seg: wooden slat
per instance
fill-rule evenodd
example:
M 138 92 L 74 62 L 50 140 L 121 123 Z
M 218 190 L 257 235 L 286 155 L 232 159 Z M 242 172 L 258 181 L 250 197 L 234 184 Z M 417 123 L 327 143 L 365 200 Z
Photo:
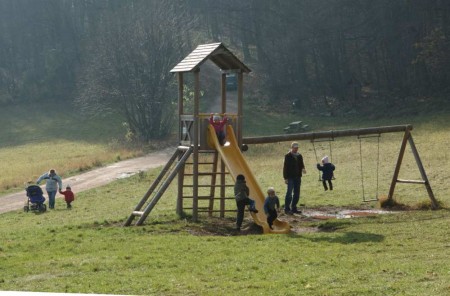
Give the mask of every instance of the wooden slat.
M 215 197 L 215 198 L 208 196 L 199 196 L 198 199 L 201 200 L 218 199 L 223 199 L 228 200 L 235 199 L 235 197 Z M 192 196 L 183 196 L 184 199 L 191 199 L 194 197 Z
M 198 212 L 213 212 L 218 213 L 222 211 L 220 210 L 210 210 L 207 208 L 198 208 L 202 210 L 198 210 Z M 238 210 L 223 210 L 223 212 L 235 212 Z M 187 210 L 192 210 L 192 208 L 188 208 L 190 207 L 186 208 L 183 208 Z
M 395 180 L 399 183 L 403 183 L 416 184 L 424 184 L 427 183 L 423 180 L 410 180 L 400 179 Z
M 198 196 L 198 198 L 197 196 L 198 200 L 208 200 L 214 198 L 211 196 Z M 184 199 L 191 199 L 194 197 L 192 196 L 183 196 Z
M 201 172 L 203 173 L 198 173 L 198 176 L 209 176 L 223 174 L 220 172 Z M 188 176 L 192 176 L 196 174 L 191 173 L 186 173 L 183 175 Z M 225 175 L 230 173 L 227 172 L 223 173 L 225 174 Z
M 224 187 L 228 187 L 230 188 L 235 186 L 232 184 L 222 185 L 218 184 L 220 185 L 198 185 L 198 187 L 202 187 L 206 188 L 206 187 L 210 188 L 208 187 L 219 188 Z M 186 184 L 188 185 L 183 185 L 183 187 L 189 188 L 194 186 L 191 184 Z

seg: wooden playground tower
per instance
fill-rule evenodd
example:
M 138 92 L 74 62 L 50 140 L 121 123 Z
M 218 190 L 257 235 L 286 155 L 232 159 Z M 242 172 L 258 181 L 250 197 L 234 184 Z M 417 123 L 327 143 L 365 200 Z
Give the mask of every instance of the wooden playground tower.
M 243 147 L 243 144 L 257 144 L 307 140 L 314 141 L 322 139 L 331 140 L 340 137 L 358 136 L 357 138 L 386 133 L 404 132 L 404 134 L 388 195 L 389 200 L 393 199 L 396 183 L 417 184 L 425 185 L 433 210 L 440 206 L 435 198 L 411 133 L 412 125 L 385 126 L 366 128 L 278 135 L 262 137 L 255 137 L 243 138 L 242 131 L 243 103 L 243 74 L 252 72 L 221 43 L 200 45 L 170 71 L 178 76 L 179 145 L 175 152 L 127 220 L 124 225 L 129 226 L 137 218 L 135 225 L 142 225 L 171 182 L 178 176 L 177 214 L 181 215 L 184 210 L 192 210 L 192 219 L 197 222 L 199 212 L 207 212 L 210 216 L 214 212 L 218 212 L 222 218 L 226 211 L 225 203 L 226 199 L 235 199 L 225 197 L 225 189 L 232 184 L 226 184 L 226 174 L 225 163 L 219 156 L 216 150 L 209 147 L 207 139 L 208 118 L 210 114 L 200 114 L 199 109 L 200 87 L 200 66 L 209 60 L 213 62 L 221 71 L 221 102 L 220 113 L 226 113 L 227 100 L 226 75 L 232 73 L 237 74 L 237 114 L 229 114 L 233 119 L 232 125 L 235 131 L 238 147 Z M 404 154 L 409 142 L 410 147 L 422 178 L 418 180 L 399 179 L 399 174 Z M 184 73 L 192 73 L 194 77 L 194 91 L 193 114 L 186 114 L 184 108 L 183 92 L 184 88 Z M 199 177 L 210 176 L 209 184 L 199 183 Z M 210 155 L 209 160 L 200 162 L 200 155 Z M 192 207 L 185 207 L 184 200 L 192 200 Z M 199 207 L 200 200 L 204 200 L 209 204 L 205 207 Z M 219 209 L 215 211 L 214 206 L 217 199 L 219 200 Z M 207 195 L 200 195 L 200 189 L 209 191 Z M 188 179 L 192 180 L 190 184 L 186 184 Z M 216 198 L 217 187 L 220 191 Z M 185 193 L 186 189 L 190 189 L 189 194 Z
M 199 113 L 200 101 L 200 68 L 206 61 L 210 61 L 221 70 L 221 99 L 220 114 L 227 113 L 227 89 L 226 84 L 227 74 L 235 74 L 237 78 L 237 114 L 228 114 L 232 121 L 238 143 L 242 146 L 243 74 L 252 71 L 221 43 L 213 43 L 200 45 L 184 59 L 172 69 L 170 73 L 176 73 L 178 80 L 179 145 L 176 151 L 125 223 L 127 227 L 138 217 L 136 224 L 141 226 L 173 179 L 178 175 L 177 214 L 182 214 L 184 210 L 192 210 L 192 219 L 197 222 L 199 212 L 207 212 L 211 215 L 217 211 L 223 218 L 226 211 L 225 206 L 225 189 L 231 184 L 226 184 L 226 172 L 224 163 L 220 159 L 217 152 L 208 146 L 207 139 L 207 132 L 209 114 L 203 114 Z M 194 98 L 192 114 L 185 114 L 184 101 L 185 73 L 191 73 L 194 77 Z M 219 191 L 219 210 L 214 209 L 217 187 Z M 210 177 L 209 184 L 199 184 L 199 178 L 203 177 Z M 209 160 L 205 161 L 200 161 L 200 155 L 210 155 Z M 185 207 L 184 200 L 192 200 L 192 207 Z M 199 201 L 204 200 L 209 204 L 205 207 L 199 207 Z M 199 195 L 199 189 L 210 192 L 205 195 Z M 192 180 L 190 184 L 186 184 L 188 179 Z

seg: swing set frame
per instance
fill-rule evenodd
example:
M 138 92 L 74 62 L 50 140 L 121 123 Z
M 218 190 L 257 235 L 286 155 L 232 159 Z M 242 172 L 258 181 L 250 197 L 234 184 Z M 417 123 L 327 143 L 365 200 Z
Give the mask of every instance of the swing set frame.
M 339 137 L 344 137 L 357 136 L 360 142 L 360 153 L 362 153 L 361 148 L 361 139 L 369 137 L 378 137 L 377 179 L 377 192 L 378 190 L 378 177 L 379 155 L 379 139 L 381 134 L 386 133 L 390 133 L 403 132 L 404 134 L 392 179 L 387 199 L 392 202 L 395 189 L 397 183 L 412 184 L 420 184 L 425 185 L 431 204 L 431 209 L 438 209 L 439 205 L 433 193 L 432 189 L 413 139 L 411 132 L 413 128 L 409 123 L 405 125 L 385 126 L 355 129 L 337 130 L 314 132 L 292 134 L 257 137 L 251 137 L 243 138 L 243 144 L 255 144 L 274 143 L 288 141 L 292 141 L 311 140 L 313 144 L 318 139 L 322 139 L 323 141 L 332 140 Z M 407 144 L 409 144 L 415 160 L 421 175 L 422 180 L 414 180 L 398 179 L 402 162 L 405 152 Z M 362 171 L 362 159 L 361 161 L 361 173 Z M 366 202 L 365 197 L 363 192 L 363 198 Z M 364 189 L 364 184 L 362 180 L 362 186 Z

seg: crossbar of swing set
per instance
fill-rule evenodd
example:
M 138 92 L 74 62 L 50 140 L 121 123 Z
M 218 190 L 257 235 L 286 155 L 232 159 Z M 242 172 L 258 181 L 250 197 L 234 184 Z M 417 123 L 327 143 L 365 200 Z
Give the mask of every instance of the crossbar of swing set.
M 274 143 L 288 141 L 313 140 L 317 141 L 317 139 L 328 139 L 332 138 L 356 136 L 361 136 L 379 134 L 387 133 L 411 131 L 414 128 L 409 124 L 404 125 L 386 126 L 343 130 L 337 130 L 314 132 L 292 134 L 278 135 L 267 136 L 259 137 L 251 137 L 243 138 L 243 144 L 255 144 Z

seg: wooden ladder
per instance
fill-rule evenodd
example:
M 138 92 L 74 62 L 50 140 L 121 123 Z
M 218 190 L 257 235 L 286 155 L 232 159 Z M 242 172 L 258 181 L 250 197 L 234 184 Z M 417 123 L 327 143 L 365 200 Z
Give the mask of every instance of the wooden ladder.
M 197 207 L 197 212 L 207 212 L 210 217 L 215 212 L 219 212 L 222 218 L 224 216 L 225 208 L 225 200 L 235 198 L 229 197 L 225 197 L 225 188 L 235 186 L 231 184 L 225 184 L 225 176 L 230 173 L 218 169 L 218 159 L 219 159 L 217 151 L 211 150 L 200 150 L 199 153 L 205 155 L 212 154 L 212 160 L 206 157 L 198 163 L 199 167 L 198 177 L 202 177 L 202 184 L 198 184 L 198 189 L 203 191 L 197 197 L 199 202 L 204 201 L 208 204 Z M 181 190 L 179 198 L 183 200 L 188 199 L 195 199 L 192 193 L 193 181 L 185 182 L 194 176 L 191 169 L 185 167 L 183 171 L 183 178 L 178 179 L 181 184 L 179 184 Z M 216 188 L 220 189 L 219 195 L 220 203 L 220 209 L 214 211 L 214 203 L 216 199 Z M 193 166 L 193 162 L 186 162 L 184 166 Z M 193 210 L 193 207 L 182 207 L 186 210 Z M 218 177 L 220 177 L 220 182 L 218 182 Z
M 193 147 L 179 146 L 176 151 L 172 156 L 144 196 L 135 208 L 123 226 L 130 226 L 135 217 L 140 217 L 134 225 L 142 225 L 145 220 L 170 184 L 183 167 L 186 161 L 193 152 Z

